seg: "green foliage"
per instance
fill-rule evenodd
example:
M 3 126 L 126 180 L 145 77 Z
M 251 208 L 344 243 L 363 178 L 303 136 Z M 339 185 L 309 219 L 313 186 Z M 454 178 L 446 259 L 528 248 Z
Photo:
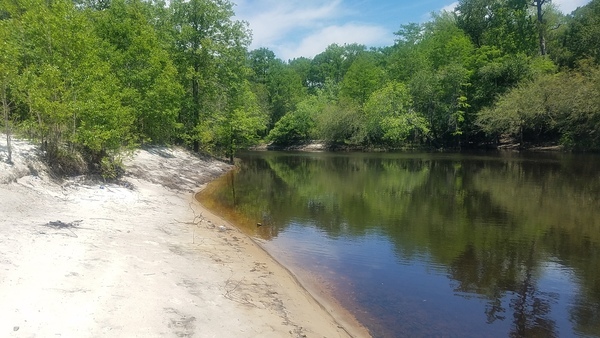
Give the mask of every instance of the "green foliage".
M 83 151 L 99 155 L 109 151 L 115 151 L 128 144 L 131 139 L 132 112 L 121 106 L 122 92 L 111 72 L 107 63 L 102 60 L 99 48 L 102 44 L 94 33 L 84 12 L 77 12 L 69 1 L 56 1 L 49 4 L 41 1 L 28 4 L 30 7 L 21 8 L 13 19 L 20 22 L 22 29 L 18 38 L 21 43 L 20 51 L 22 66 L 19 77 L 14 82 L 16 99 L 28 107 L 29 114 L 27 118 L 37 122 L 36 134 L 45 146 L 49 158 L 69 158 L 60 154 L 65 148 L 72 152 Z
M 311 59 L 300 58 L 284 62 L 266 47 L 248 53 L 250 34 L 247 23 L 235 20 L 232 0 L 176 0 L 172 2 L 131 0 L 98 1 L 92 0 L 15 1 L 0 0 L 0 98 L 6 135 L 10 135 L 12 127 L 20 128 L 41 142 L 48 157 L 69 161 L 83 156 L 93 170 L 100 170 L 102 159 L 141 143 L 181 143 L 231 158 L 239 150 L 266 138 L 273 143 L 288 144 L 318 138 L 336 144 L 400 147 L 406 144 L 426 144 L 438 147 L 454 147 L 494 140 L 500 133 L 528 141 L 561 142 L 575 148 L 597 147 L 596 84 L 598 57 L 597 23 L 599 0 L 594 0 L 569 16 L 563 16 L 547 1 L 543 2 L 541 18 L 525 0 L 460 0 L 458 12 L 435 14 L 430 22 L 401 25 L 394 46 L 370 50 L 359 44 L 331 45 Z M 538 43 L 546 39 L 550 57 L 537 57 Z M 576 94 L 571 95 L 557 84 L 561 81 L 568 84 Z M 559 72 L 559 67 L 579 68 L 579 72 Z
M 114 180 L 121 176 L 124 171 L 124 166 L 121 157 L 114 158 L 109 156 L 106 156 L 101 159 L 100 166 L 100 172 L 104 180 Z
M 302 85 L 302 80 L 298 74 L 289 67 L 280 66 L 275 69 L 273 73 L 273 77 L 268 86 L 271 98 L 270 99 L 272 105 L 271 122 L 277 121 L 282 116 L 289 112 L 293 111 L 296 107 L 297 103 L 305 96 L 305 90 Z
M 276 123 L 274 128 L 270 132 L 267 139 L 277 145 L 288 145 L 305 142 L 311 139 L 316 125 L 315 118 L 324 107 L 322 100 L 320 101 L 318 96 L 311 96 L 299 103 L 297 109 L 293 112 L 287 114 Z
M 130 108 L 121 104 L 120 89 L 117 80 L 111 76 L 108 66 L 104 68 L 96 68 L 96 73 L 90 74 L 88 79 L 89 83 L 81 84 L 87 87 L 85 94 L 81 96 L 81 106 L 76 116 L 79 120 L 73 141 L 82 146 L 87 150 L 100 155 L 109 152 L 117 151 L 124 146 L 131 146 L 134 142 L 134 136 L 131 132 L 135 117 Z
M 316 119 L 317 129 L 316 134 L 321 139 L 332 144 L 358 144 L 361 140 L 357 138 L 359 130 L 364 123 L 364 114 L 361 113 L 358 105 L 351 101 L 344 101 L 336 103 L 331 103 L 326 105 L 321 113 Z
M 596 94 L 600 86 L 600 69 L 595 67 L 589 69 L 584 73 L 575 72 L 541 76 L 530 82 L 524 83 L 500 98 L 494 107 L 482 110 L 479 114 L 477 122 L 485 132 L 491 135 L 507 134 L 522 142 L 538 142 L 543 141 L 549 137 L 560 139 L 563 145 L 571 148 L 588 149 L 600 149 L 600 138 L 596 132 L 600 126 L 600 101 Z M 571 88 L 578 88 L 574 92 Z
M 485 0 L 460 0 L 456 8 L 456 12 L 458 12 L 457 19 L 457 24 L 471 39 L 477 47 L 482 47 L 485 43 L 485 35 L 489 25 L 488 21 L 490 18 L 491 9 L 489 7 L 489 1 Z
M 381 122 L 381 128 L 383 132 L 383 140 L 392 146 L 402 146 L 412 134 L 414 141 L 420 141 L 419 136 L 422 134 L 427 134 L 429 130 L 427 127 L 427 120 L 422 116 L 414 112 L 410 112 L 397 116 L 386 116 Z
M 404 82 L 409 80 L 412 75 L 416 72 L 423 69 L 427 69 L 431 67 L 431 62 L 421 47 L 421 43 L 424 37 L 424 29 L 423 25 L 413 23 L 408 25 L 402 25 L 400 30 L 395 33 L 398 37 L 396 44 L 392 49 L 388 58 L 389 77 L 395 80 Z
M 248 57 L 251 70 L 250 82 L 256 83 L 252 91 L 264 101 L 261 105 L 269 117 L 269 121 L 268 128 L 271 129 L 279 119 L 287 113 L 293 111 L 298 103 L 305 95 L 306 90 L 303 86 L 303 77 L 291 67 L 287 66 L 280 60 L 275 58 L 275 54 L 271 51 L 265 48 L 261 48 L 250 52 Z
M 290 69 L 291 69 L 300 77 L 301 81 L 303 87 L 306 88 L 310 87 L 309 80 L 309 74 L 311 70 L 311 66 L 312 60 L 304 57 L 300 57 L 289 61 L 288 65 Z
M 460 0 L 457 9 L 457 24 L 471 39 L 476 46 L 481 47 L 486 45 L 495 47 L 507 54 L 523 53 L 531 56 L 538 51 L 537 39 L 538 31 L 534 17 L 529 14 L 529 2 L 522 0 Z
M 396 82 L 389 82 L 387 86 L 375 92 L 371 95 L 364 108 L 366 116 L 365 131 L 365 142 L 371 144 L 379 144 L 383 143 L 394 147 L 401 146 L 406 142 L 409 137 L 416 142 L 422 141 L 421 137 L 427 135 L 429 131 L 428 122 L 422 115 L 413 111 L 413 104 L 411 96 L 408 89 L 404 84 Z
M 525 54 L 503 55 L 499 49 L 485 46 L 481 48 L 477 49 L 471 61 L 471 66 L 474 70 L 471 79 L 472 84 L 469 89 L 472 107 L 477 111 L 485 107 L 492 105 L 498 97 L 517 85 L 521 81 L 530 77 L 530 72 L 529 59 Z
M 6 135 L 8 163 L 12 163 L 12 153 L 11 140 L 12 134 L 11 103 L 10 91 L 18 74 L 19 65 L 17 40 L 15 36 L 14 28 L 15 22 L 9 19 L 0 20 L 0 37 L 2 53 L 0 53 L 0 103 L 2 106 L 2 122 L 4 126 L 4 132 Z
M 13 84 L 18 74 L 20 65 L 18 39 L 15 29 L 16 21 L 9 19 L 0 20 L 0 37 L 2 52 L 0 55 L 0 82 L 2 98 L 8 99 L 7 94 L 8 86 Z
M 462 132 L 465 120 L 466 110 L 469 106 L 465 94 L 470 85 L 470 72 L 463 65 L 457 64 L 452 64 L 444 67 L 435 72 L 428 70 L 424 70 L 415 74 L 412 78 L 409 84 L 411 94 L 413 98 L 415 111 L 421 112 L 428 122 L 432 138 L 441 145 L 448 145 L 453 146 Z
M 280 62 L 272 51 L 266 48 L 259 48 L 248 53 L 248 59 L 249 65 L 253 72 L 250 77 L 250 81 L 257 83 L 266 84 L 269 82 L 269 78 L 270 74 L 275 67 L 280 64 Z
M 592 0 L 591 2 L 575 11 L 570 18 L 568 26 L 562 38 L 568 54 L 565 57 L 565 63 L 573 68 L 578 60 L 589 58 L 593 59 L 596 64 L 600 64 L 600 0 Z
M 302 114 L 297 111 L 286 115 L 277 122 L 274 127 L 269 133 L 267 140 L 278 145 L 288 145 L 300 143 L 307 141 L 309 138 L 309 134 L 314 125 L 308 116 Z
M 230 157 L 239 149 L 254 143 L 265 128 L 266 120 L 247 81 L 246 53 L 249 37 L 246 24 L 233 20 L 232 2 L 207 0 L 175 1 L 168 7 L 161 1 L 149 3 L 136 0 L 119 0 L 101 3 L 84 1 L 77 4 L 63 0 L 48 2 L 39 0 L 23 3 L 1 0 L 3 9 L 0 30 L 5 52 L 0 59 L 3 102 L 15 101 L 19 122 L 35 137 L 39 139 L 49 157 L 60 163 L 81 153 L 91 166 L 112 176 L 113 171 L 107 163 L 122 149 L 141 142 L 166 143 L 181 140 L 192 142 L 199 149 L 201 140 L 207 142 L 201 147 Z M 280 94 L 271 101 L 283 111 L 291 110 L 303 91 L 300 79 L 291 80 L 297 73 L 280 66 L 281 74 L 269 89 Z
M 233 19 L 233 3 L 227 0 L 193 0 L 189 1 L 177 0 L 170 4 L 172 22 L 173 46 L 173 55 L 185 93 L 180 110 L 179 117 L 185 131 L 184 139 L 193 143 L 195 151 L 200 148 L 201 135 L 197 131 L 217 120 L 228 121 L 222 116 L 231 116 L 238 107 L 235 102 L 239 96 L 238 88 L 249 74 L 246 63 L 246 48 L 249 43 L 249 35 L 247 24 Z M 208 145 L 204 148 L 213 148 Z
M 430 65 L 433 69 L 439 69 L 452 64 L 466 64 L 474 51 L 474 46 L 465 33 L 458 27 L 455 17 L 445 11 L 444 13 L 434 16 L 433 20 L 423 25 L 423 39 L 419 46 L 421 50 L 431 62 Z
M 404 26 L 398 34 L 400 38 L 391 56 L 392 60 L 390 64 L 390 77 L 398 80 L 407 84 L 412 98 L 412 110 L 427 121 L 426 128 L 417 127 L 422 131 L 427 130 L 430 134 L 430 139 L 436 146 L 457 146 L 460 142 L 465 130 L 469 129 L 469 117 L 472 97 L 469 92 L 473 79 L 473 55 L 476 55 L 476 48 L 465 33 L 457 25 L 455 17 L 448 13 L 434 16 L 434 20 L 425 24 Z M 412 118 L 419 124 L 424 120 Z
M 340 46 L 336 44 L 332 44 L 327 47 L 325 51 L 315 56 L 312 61 L 311 67 L 308 74 L 308 84 L 311 89 L 323 88 L 325 84 L 329 80 L 337 84 L 342 81 L 346 73 L 355 60 L 361 53 L 365 51 L 365 46 L 354 44 Z
M 135 121 L 136 137 L 143 142 L 158 143 L 169 142 L 176 136 L 180 126 L 177 122 L 179 103 L 183 93 L 181 85 L 177 81 L 177 72 L 167 51 L 162 48 L 157 33 L 150 24 L 147 11 L 143 3 L 137 0 L 114 0 L 107 10 L 95 13 L 97 34 L 107 43 L 104 51 L 111 64 L 111 72 L 117 76 L 123 91 L 123 104 L 130 108 L 135 114 Z
M 341 83 L 340 96 L 350 100 L 354 100 L 359 104 L 364 104 L 372 93 L 381 86 L 383 78 L 383 71 L 376 63 L 373 57 L 368 54 L 363 53 L 354 61 L 346 73 Z
M 578 150 L 591 149 L 600 150 L 600 136 L 598 132 L 600 129 L 600 98 L 598 94 L 600 91 L 600 67 L 596 66 L 591 68 L 583 69 L 579 72 L 563 73 L 558 76 L 554 87 L 547 93 L 557 113 L 556 123 L 563 142 L 568 139 L 569 143 L 564 145 Z M 572 88 L 578 88 L 573 92 Z
M 227 110 L 223 111 L 219 114 L 215 114 L 201 122 L 194 131 L 198 134 L 204 150 L 224 155 L 232 161 L 234 156 L 238 150 L 246 148 L 257 143 L 259 139 L 259 134 L 264 131 L 266 123 L 266 116 L 260 110 L 254 94 L 250 90 L 247 82 L 242 82 L 238 87 L 239 95 L 231 106 Z

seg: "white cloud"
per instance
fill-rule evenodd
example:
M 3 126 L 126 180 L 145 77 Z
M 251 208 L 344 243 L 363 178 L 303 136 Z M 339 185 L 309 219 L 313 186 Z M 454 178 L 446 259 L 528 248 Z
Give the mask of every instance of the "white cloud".
M 426 13 L 421 16 L 421 21 L 423 22 L 427 22 L 433 20 L 434 16 L 432 15 L 447 12 L 454 12 L 459 3 L 458 1 L 455 1 L 443 7 L 437 11 Z
M 321 22 L 331 20 L 342 10 L 340 8 L 341 0 L 317 1 L 299 1 L 249 0 L 244 1 L 238 1 L 238 5 L 236 9 L 237 17 L 248 22 L 253 33 L 253 42 L 251 48 L 256 48 L 271 45 L 285 38 L 290 34 L 297 30 L 308 29 L 320 25 Z
M 340 45 L 354 43 L 363 44 L 367 46 L 382 45 L 390 45 L 393 41 L 393 35 L 382 27 L 356 24 L 348 24 L 341 26 L 335 25 L 326 27 L 306 37 L 297 45 L 289 43 L 282 46 L 276 50 L 277 55 L 284 60 L 288 60 L 299 56 L 312 57 L 324 51 L 331 44 L 336 43 Z
M 441 12 L 445 11 L 450 12 L 454 12 L 459 3 L 460 2 L 456 1 L 444 7 L 440 10 Z
M 345 7 L 342 0 L 238 0 L 235 9 L 237 19 L 248 21 L 252 32 L 252 42 L 250 49 L 265 47 L 274 51 L 278 58 L 288 60 L 302 56 L 307 57 L 312 57 L 325 50 L 327 46 L 333 43 L 343 44 L 348 43 L 356 43 L 363 44 L 369 47 L 376 46 L 388 45 L 393 43 L 393 35 L 390 31 L 375 23 L 347 22 L 349 18 L 360 19 L 360 14 Z
M 590 2 L 590 0 L 554 0 L 553 3 L 557 6 L 559 10 L 566 14 L 570 14 L 573 11 L 579 7 L 583 6 Z

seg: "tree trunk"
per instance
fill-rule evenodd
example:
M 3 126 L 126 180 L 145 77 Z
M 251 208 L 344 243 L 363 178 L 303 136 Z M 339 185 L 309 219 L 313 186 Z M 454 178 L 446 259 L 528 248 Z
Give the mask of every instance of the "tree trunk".
M 537 12 L 537 24 L 538 28 L 540 55 L 542 56 L 547 56 L 546 45 L 545 32 L 544 27 L 543 12 L 542 7 L 546 2 L 548 0 L 536 0 L 533 5 L 536 6 Z
M 12 155 L 11 136 L 10 121 L 9 116 L 9 112 L 10 106 L 9 108 L 6 90 L 6 84 L 3 84 L 2 89 L 2 102 L 5 128 L 7 147 L 8 158 L 7 161 L 10 165 L 12 162 Z
M 192 124 L 191 129 L 194 130 L 198 125 L 200 121 L 200 115 L 199 92 L 199 88 L 198 79 L 196 78 L 199 71 L 199 65 L 196 63 L 194 66 L 195 73 L 194 78 L 192 81 L 192 89 L 193 111 Z M 200 144 L 198 139 L 194 138 L 193 144 L 193 148 L 194 152 L 198 153 Z
M 231 164 L 234 164 L 235 148 L 235 141 L 234 130 L 231 124 L 230 123 L 229 147 L 228 151 L 229 155 L 229 160 Z

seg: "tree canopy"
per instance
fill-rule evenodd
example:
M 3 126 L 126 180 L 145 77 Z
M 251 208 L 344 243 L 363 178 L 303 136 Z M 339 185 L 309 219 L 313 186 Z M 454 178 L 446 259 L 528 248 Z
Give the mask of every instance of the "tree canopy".
M 144 144 L 177 144 L 231 158 L 239 150 L 260 142 L 291 144 L 318 139 L 331 144 L 378 148 L 427 147 L 446 148 L 486 146 L 506 139 L 520 144 L 553 143 L 576 149 L 600 149 L 598 136 L 600 104 L 597 99 L 600 56 L 600 0 L 594 0 L 566 16 L 558 12 L 550 0 L 460 0 L 455 12 L 437 13 L 426 23 L 400 23 L 395 44 L 376 49 L 357 44 L 331 45 L 314 57 L 282 61 L 267 47 L 249 51 L 251 33 L 246 22 L 236 20 L 233 3 L 228 0 L 152 1 L 130 0 L 90 1 L 0 0 L 0 98 L 3 116 L 2 125 L 9 141 L 13 131 L 38 140 L 50 162 L 64 172 L 113 169 L 122 150 Z

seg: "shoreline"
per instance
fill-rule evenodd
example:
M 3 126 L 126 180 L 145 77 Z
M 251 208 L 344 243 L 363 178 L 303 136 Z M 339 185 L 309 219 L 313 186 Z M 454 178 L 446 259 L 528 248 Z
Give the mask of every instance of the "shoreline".
M 153 148 L 138 151 L 126 163 L 127 173 L 122 184 L 106 184 L 79 177 L 55 181 L 37 158 L 35 147 L 21 140 L 13 140 L 14 166 L 4 162 L 5 144 L 0 142 L 0 215 L 0 291 L 0 336 L 15 337 L 35 336 L 92 337 L 166 337 L 179 336 L 202 337 L 367 337 L 367 330 L 339 319 L 302 285 L 294 275 L 272 257 L 254 240 L 195 201 L 194 194 L 211 180 L 229 170 L 229 165 L 211 159 L 195 156 L 181 149 Z
M 354 315 L 343 306 L 331 293 L 324 290 L 319 278 L 308 273 L 308 270 L 297 273 L 283 263 L 272 254 L 261 244 L 260 240 L 245 232 L 239 225 L 205 206 L 194 197 L 198 205 L 208 214 L 234 227 L 251 241 L 254 247 L 261 252 L 256 256 L 265 255 L 282 270 L 284 274 L 288 274 L 296 285 L 313 298 L 317 305 L 324 311 L 328 313 L 338 325 L 338 327 L 342 329 L 347 333 L 349 337 L 370 337 L 368 330 L 356 319 Z M 193 195 L 201 193 L 201 189 Z
M 322 141 L 307 142 L 289 145 L 263 144 L 253 147 L 249 150 L 256 151 L 283 151 L 306 152 L 356 152 L 379 153 L 410 152 L 469 152 L 486 150 L 499 151 L 532 152 L 552 152 L 556 153 L 573 151 L 566 149 L 563 145 L 551 143 L 527 144 L 522 147 L 520 143 L 506 141 L 502 143 L 494 144 L 469 145 L 465 147 L 451 148 L 439 148 L 427 146 L 399 148 L 390 148 L 383 146 L 374 146 L 374 147 L 355 145 L 344 145 L 328 144 Z
M 289 290 L 293 288 L 297 288 L 309 298 L 310 302 L 324 312 L 327 317 L 330 317 L 337 328 L 343 331 L 341 336 L 354 337 L 371 337 L 366 328 L 361 325 L 351 313 L 347 310 L 331 295 L 319 289 L 317 283 L 312 283 L 295 273 L 282 263 L 260 244 L 261 243 L 250 235 L 241 230 L 237 225 L 215 212 L 205 206 L 194 197 L 204 189 L 200 189 L 193 194 L 194 201 L 199 210 L 202 210 L 203 220 L 201 223 L 205 222 L 210 225 L 223 223 L 228 228 L 223 232 L 230 232 L 244 236 L 249 240 L 248 245 L 241 243 L 246 247 L 243 249 L 251 252 L 250 256 L 262 258 L 267 261 L 267 269 L 272 273 L 280 276 L 287 280 L 285 288 Z M 310 322 L 316 316 L 323 316 L 313 308 L 305 318 L 306 322 Z M 300 307 L 294 310 L 289 307 L 287 310 L 303 312 L 307 310 Z M 296 303 L 293 307 L 299 306 Z M 313 335 L 306 335 L 307 338 Z M 329 337 L 326 334 L 322 337 Z
M 223 220 L 223 222 L 234 227 L 235 231 L 247 237 L 251 243 L 246 249 L 252 252 L 253 257 L 265 256 L 275 267 L 269 265 L 269 270 L 280 270 L 282 276 L 287 275 L 292 282 L 294 288 L 298 288 L 309 297 L 314 301 L 316 305 L 326 313 L 326 316 L 331 317 L 337 328 L 342 330 L 348 337 L 371 337 L 366 328 L 344 307 L 330 294 L 322 290 L 318 282 L 311 282 L 302 274 L 298 275 L 282 263 L 250 235 L 246 234 L 235 225 L 209 210 L 197 202 L 203 210 L 213 217 Z M 312 313 L 308 315 L 307 320 L 310 321 L 312 316 L 318 315 L 318 311 L 311 311 Z
M 244 225 L 248 220 L 244 218 L 240 219 L 228 213 L 225 215 L 219 212 L 218 208 L 212 209 L 208 206 L 203 204 L 200 197 L 206 188 L 205 186 L 194 194 L 194 201 L 212 215 L 221 219 L 225 222 L 232 225 L 251 240 L 258 249 L 268 256 L 288 274 L 294 279 L 296 284 L 303 289 L 314 298 L 321 308 L 332 316 L 336 322 L 340 324 L 351 337 L 370 337 L 369 332 L 345 306 L 329 291 L 327 291 L 323 280 L 317 275 L 312 274 L 309 270 L 294 266 L 293 270 L 280 260 L 275 257 L 261 242 L 265 240 L 255 236 L 256 234 L 250 229 L 248 224 Z M 294 270 L 300 270 L 295 273 Z

